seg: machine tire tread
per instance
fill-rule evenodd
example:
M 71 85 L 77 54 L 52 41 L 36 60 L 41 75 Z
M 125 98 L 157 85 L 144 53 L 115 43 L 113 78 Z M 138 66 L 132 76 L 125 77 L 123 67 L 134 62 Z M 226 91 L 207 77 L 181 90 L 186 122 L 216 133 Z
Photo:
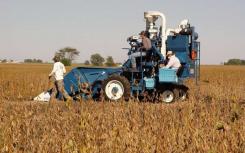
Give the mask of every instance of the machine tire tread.
M 102 88 L 104 92 L 104 96 L 106 100 L 110 100 L 105 93 L 105 88 L 108 82 L 112 80 L 116 80 L 120 81 L 123 85 L 124 89 L 124 92 L 122 98 L 119 99 L 125 99 L 123 100 L 128 101 L 130 97 L 130 84 L 127 78 L 126 77 L 115 74 L 111 75 L 109 78 L 105 79 L 102 83 Z

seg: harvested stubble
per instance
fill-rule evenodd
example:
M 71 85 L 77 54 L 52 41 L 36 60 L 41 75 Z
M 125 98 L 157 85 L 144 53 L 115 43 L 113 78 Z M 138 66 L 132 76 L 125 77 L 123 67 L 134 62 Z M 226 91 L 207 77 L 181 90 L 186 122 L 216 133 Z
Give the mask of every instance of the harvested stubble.
M 245 148 L 245 97 L 244 93 L 245 89 L 245 67 L 240 67 L 206 66 L 202 68 L 202 74 L 199 91 L 196 89 L 193 82 L 188 82 L 191 89 L 189 100 L 168 105 L 164 104 L 129 102 L 120 102 L 116 103 L 104 102 L 81 102 L 75 103 L 68 109 L 62 101 L 51 105 L 33 102 L 15 102 L 7 101 L 4 97 L 0 105 L 0 147 L 1 151 L 10 152 L 107 152 L 181 152 L 244 152 Z M 43 75 L 43 79 L 45 80 L 49 70 L 47 65 L 43 72 L 38 72 Z M 17 86 L 24 98 L 22 100 L 26 99 L 23 88 Z M 29 75 L 39 75 L 32 72 L 24 74 L 28 78 Z M 23 83 L 27 92 L 32 93 L 27 87 L 27 85 Z M 43 88 L 46 88 L 46 83 L 43 81 Z M 10 73 L 1 74 L 1 76 L 11 74 Z M 30 83 L 34 80 L 27 80 L 25 81 Z M 40 69 L 44 68 L 40 65 Z M 15 101 L 19 101 L 11 97 Z

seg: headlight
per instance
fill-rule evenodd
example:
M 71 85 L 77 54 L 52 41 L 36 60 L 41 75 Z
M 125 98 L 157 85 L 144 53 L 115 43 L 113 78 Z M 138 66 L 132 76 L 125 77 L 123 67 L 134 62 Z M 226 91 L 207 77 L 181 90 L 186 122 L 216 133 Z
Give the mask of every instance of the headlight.
M 130 45 L 133 47 L 137 47 L 137 43 L 135 42 L 130 42 Z

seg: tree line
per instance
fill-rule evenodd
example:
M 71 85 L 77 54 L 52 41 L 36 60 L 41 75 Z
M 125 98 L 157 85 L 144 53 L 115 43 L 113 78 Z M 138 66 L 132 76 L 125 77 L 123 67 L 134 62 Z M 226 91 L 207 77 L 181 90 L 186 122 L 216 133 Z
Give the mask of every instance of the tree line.
M 55 52 L 55 56 L 58 56 L 63 64 L 66 66 L 70 66 L 77 56 L 79 56 L 80 52 L 75 48 L 69 47 L 65 47 Z M 117 65 L 114 61 L 113 57 L 112 56 L 108 56 L 107 58 L 102 57 L 99 53 L 94 53 L 96 54 L 91 55 L 90 60 L 86 60 L 84 63 L 85 65 L 102 66 L 108 66 L 112 67 Z M 40 59 L 35 59 L 35 58 L 33 59 L 24 59 L 24 63 L 42 63 L 44 62 Z M 2 59 L 4 60 L 0 60 L 0 64 L 1 63 L 13 62 L 13 60 Z
M 25 58 L 24 63 L 42 63 L 44 62 L 40 59 L 34 59 L 36 58 L 32 59 L 26 59 Z
M 77 49 L 70 47 L 66 47 L 61 49 L 55 53 L 55 56 L 58 56 L 61 60 L 62 63 L 66 66 L 70 66 L 74 60 L 77 55 L 78 57 L 80 53 Z M 109 66 L 116 66 L 116 64 L 112 56 L 108 56 L 106 59 L 99 54 L 100 53 L 96 53 L 91 55 L 90 60 L 86 60 L 84 63 L 85 65 L 102 66 L 104 65 Z
M 225 65 L 245 65 L 245 60 L 239 59 L 229 59 L 228 61 L 223 64 Z
M 2 59 L 4 60 L 0 60 L 1 63 L 7 63 L 9 61 L 6 59 Z M 14 60 L 9 60 L 11 62 Z
M 102 66 L 104 65 L 112 67 L 112 66 L 116 66 L 116 62 L 115 64 L 113 57 L 112 56 L 108 56 L 106 59 L 101 56 L 101 55 L 97 53 L 92 55 L 91 54 L 90 60 L 91 61 L 87 60 L 83 63 L 86 65 Z

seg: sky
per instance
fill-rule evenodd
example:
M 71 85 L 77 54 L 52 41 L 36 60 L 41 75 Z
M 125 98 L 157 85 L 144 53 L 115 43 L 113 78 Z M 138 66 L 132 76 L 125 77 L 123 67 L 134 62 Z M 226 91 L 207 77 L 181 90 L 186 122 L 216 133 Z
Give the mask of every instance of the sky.
M 75 61 L 81 63 L 90 58 L 91 54 L 100 53 L 103 57 L 112 56 L 118 62 L 124 62 L 127 58 L 127 51 L 121 48 L 129 47 L 126 41 L 127 37 L 136 34 L 145 29 L 144 11 L 159 11 L 165 14 L 168 28 L 176 28 L 182 19 L 189 19 L 191 25 L 195 26 L 198 33 L 201 44 L 201 64 L 219 64 L 226 61 L 231 58 L 245 59 L 245 40 L 244 38 L 245 34 L 244 30 L 245 24 L 245 0 L 187 0 L 183 1 L 171 0 L 0 0 L 0 59 L 6 59 L 21 60 L 29 58 L 35 58 L 50 62 L 56 51 L 67 46 L 75 48 L 81 52 Z

